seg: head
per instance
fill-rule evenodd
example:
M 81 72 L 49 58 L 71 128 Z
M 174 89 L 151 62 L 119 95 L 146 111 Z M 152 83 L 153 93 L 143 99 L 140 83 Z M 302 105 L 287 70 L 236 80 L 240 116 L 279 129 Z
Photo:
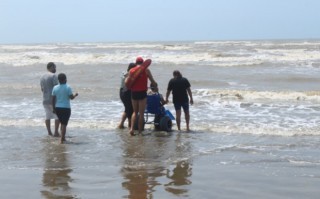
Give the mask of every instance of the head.
M 58 76 L 59 83 L 61 84 L 65 84 L 67 82 L 67 78 L 65 74 L 64 73 L 60 73 Z
M 137 65 L 134 63 L 130 63 L 128 66 L 127 71 L 131 71 L 129 70 L 133 68 Z
M 156 92 L 158 92 L 158 88 L 156 84 L 155 86 L 153 83 L 150 83 L 150 87 L 151 91 Z
M 136 64 L 139 65 L 143 63 L 144 62 L 143 58 L 139 56 L 139 57 L 136 58 Z
M 174 70 L 173 73 L 174 78 L 182 78 L 182 75 L 179 70 Z
M 56 67 L 55 63 L 51 62 L 50 61 L 47 65 L 47 70 L 53 73 L 57 72 L 56 71 Z

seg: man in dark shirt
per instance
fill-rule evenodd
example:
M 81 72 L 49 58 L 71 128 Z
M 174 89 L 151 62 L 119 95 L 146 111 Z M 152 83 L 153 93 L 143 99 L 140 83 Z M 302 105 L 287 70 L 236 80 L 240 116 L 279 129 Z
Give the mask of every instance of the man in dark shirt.
M 170 94 L 172 91 L 173 98 L 173 102 L 176 112 L 176 121 L 178 129 L 179 131 L 180 129 L 181 117 L 181 107 L 182 107 L 185 114 L 185 116 L 187 131 L 190 131 L 189 124 L 190 119 L 189 108 L 189 102 L 190 102 L 191 106 L 193 104 L 193 100 L 192 93 L 190 88 L 191 86 L 189 82 L 186 78 L 182 77 L 182 75 L 179 70 L 175 70 L 173 73 L 174 78 L 173 78 L 169 81 L 166 96 L 166 103 L 168 103 Z M 190 101 L 189 101 L 189 97 L 190 97 Z

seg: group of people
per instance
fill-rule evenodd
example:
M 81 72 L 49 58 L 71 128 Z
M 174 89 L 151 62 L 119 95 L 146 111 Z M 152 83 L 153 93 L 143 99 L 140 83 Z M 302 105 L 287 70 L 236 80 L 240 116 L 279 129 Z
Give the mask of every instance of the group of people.
M 61 73 L 56 76 L 56 64 L 50 61 L 47 65 L 47 73 L 42 76 L 40 80 L 40 84 L 43 97 L 43 105 L 45 112 L 45 125 L 49 136 L 61 137 L 61 144 L 66 141 L 65 137 L 68 123 L 71 115 L 71 110 L 70 101 L 77 97 L 78 93 L 73 94 L 71 87 L 67 83 L 67 76 L 63 73 Z M 123 129 L 125 120 L 128 119 L 129 131 L 130 135 L 134 135 L 134 124 L 137 118 L 138 122 L 138 130 L 140 134 L 143 130 L 144 120 L 144 113 L 147 101 L 148 79 L 151 83 L 153 92 L 158 92 L 157 82 L 155 81 L 149 68 L 146 68 L 136 80 L 129 90 L 125 85 L 125 80 L 137 70 L 140 68 L 144 61 L 142 57 L 137 57 L 135 63 L 130 63 L 125 74 L 123 76 L 121 80 L 120 97 L 124 105 L 125 109 L 122 114 L 121 121 L 118 127 Z M 169 102 L 169 97 L 172 91 L 174 107 L 176 111 L 176 122 L 178 130 L 180 130 L 181 116 L 181 109 L 184 109 L 187 131 L 190 131 L 189 124 L 190 119 L 189 108 L 189 104 L 193 104 L 193 99 L 189 81 L 176 69 L 173 73 L 173 78 L 169 81 L 165 99 L 161 100 L 163 105 Z M 51 130 L 51 119 L 55 119 L 54 132 L 53 134 Z M 61 135 L 58 133 L 60 129 Z
M 118 128 L 124 128 L 124 123 L 126 119 L 128 119 L 129 133 L 134 136 L 134 126 L 137 116 L 138 118 L 138 132 L 141 133 L 143 129 L 144 113 L 146 106 L 147 101 L 148 79 L 150 80 L 150 84 L 153 92 L 158 92 L 157 82 L 155 81 L 149 68 L 146 68 L 144 72 L 136 79 L 134 83 L 130 89 L 127 88 L 125 84 L 125 80 L 137 70 L 141 67 L 141 65 L 144 61 L 142 57 L 137 57 L 135 63 L 130 63 L 127 69 L 127 72 L 122 75 L 121 81 L 120 94 L 120 98 L 124 105 L 125 110 L 122 114 L 121 120 Z M 191 86 L 187 78 L 183 77 L 179 70 L 175 70 L 173 73 L 173 78 L 169 81 L 168 85 L 165 99 L 162 100 L 162 104 L 167 104 L 169 101 L 169 97 L 172 92 L 173 102 L 176 113 L 176 122 L 178 130 L 181 130 L 181 108 L 184 111 L 187 131 L 190 131 L 189 125 L 190 117 L 189 108 L 189 104 L 193 104 L 193 99 L 191 90 Z
M 41 77 L 40 82 L 41 90 L 43 94 L 43 104 L 45 112 L 45 123 L 48 133 L 48 135 L 57 137 L 61 137 L 61 143 L 63 143 L 67 140 L 65 138 L 67 126 L 71 115 L 70 99 L 72 100 L 79 95 L 77 93 L 73 94 L 71 87 L 67 83 L 67 78 L 65 74 L 61 73 L 57 76 L 55 75 L 56 69 L 56 65 L 52 62 L 47 63 L 47 70 L 48 72 Z M 52 134 L 51 127 L 51 119 L 55 119 L 55 127 L 54 134 Z M 59 133 L 59 127 L 61 123 L 60 132 L 61 130 L 61 136 Z

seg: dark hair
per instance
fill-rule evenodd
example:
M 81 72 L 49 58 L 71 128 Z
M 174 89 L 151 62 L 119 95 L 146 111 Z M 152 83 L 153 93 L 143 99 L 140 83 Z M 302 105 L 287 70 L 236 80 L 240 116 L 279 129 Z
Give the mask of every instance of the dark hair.
M 134 63 L 130 63 L 127 69 L 127 71 L 131 71 L 129 70 L 133 68 L 137 65 Z
M 174 70 L 173 72 L 173 76 L 178 78 L 182 78 L 182 75 L 179 70 Z
M 150 85 L 150 89 L 152 90 L 156 88 L 157 88 L 157 84 L 153 84 L 151 81 Z
M 54 66 L 55 66 L 55 63 L 53 62 L 49 62 L 47 65 L 47 69 L 49 69 Z
M 58 76 L 58 79 L 60 84 L 65 83 L 67 78 L 65 74 L 64 73 L 60 73 Z

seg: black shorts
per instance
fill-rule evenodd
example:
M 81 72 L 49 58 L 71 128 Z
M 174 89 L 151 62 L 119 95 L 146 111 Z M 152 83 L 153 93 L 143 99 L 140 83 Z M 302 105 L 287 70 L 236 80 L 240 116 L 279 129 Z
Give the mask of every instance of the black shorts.
M 133 92 L 132 90 L 131 96 L 133 100 L 142 100 L 146 98 L 147 96 L 147 92 L 145 91 L 139 91 Z
M 174 104 L 175 110 L 181 110 L 181 106 L 183 108 L 184 112 L 189 111 L 189 103 L 188 102 L 180 103 L 175 102 Z
M 56 107 L 56 114 L 61 124 L 66 125 L 67 127 L 69 119 L 71 115 L 71 109 L 69 108 L 62 108 Z

